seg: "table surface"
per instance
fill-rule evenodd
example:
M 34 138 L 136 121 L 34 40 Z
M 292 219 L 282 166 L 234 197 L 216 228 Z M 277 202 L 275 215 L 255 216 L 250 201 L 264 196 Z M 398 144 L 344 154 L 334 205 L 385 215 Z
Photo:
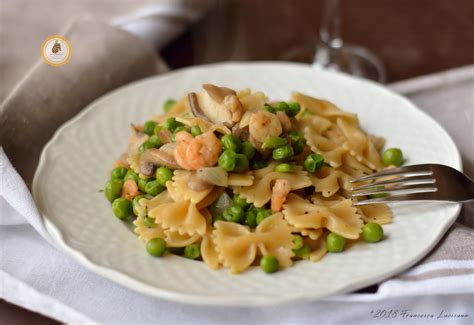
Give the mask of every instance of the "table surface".
M 388 81 L 392 82 L 474 63 L 474 1 L 468 0 L 447 1 L 443 0 L 359 0 L 357 1 L 342 1 L 342 34 L 345 42 L 365 46 L 377 54 L 385 64 L 388 74 Z M 310 54 L 318 40 L 318 29 L 321 19 L 322 0 L 300 0 L 296 6 L 293 0 L 279 0 L 276 5 L 274 0 L 251 0 L 229 1 L 216 0 L 216 7 L 203 19 L 162 51 L 162 55 L 172 68 L 177 68 L 197 64 L 233 60 L 241 61 L 254 60 L 282 60 L 287 50 L 305 46 Z M 55 321 L 6 302 L 0 299 L 0 323 L 43 324 L 57 324 Z

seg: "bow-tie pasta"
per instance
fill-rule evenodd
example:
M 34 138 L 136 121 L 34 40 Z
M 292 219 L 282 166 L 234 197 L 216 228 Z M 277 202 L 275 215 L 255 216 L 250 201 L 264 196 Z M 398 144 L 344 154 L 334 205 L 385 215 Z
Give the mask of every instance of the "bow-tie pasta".
M 216 228 L 213 233 L 216 245 L 216 249 L 219 254 L 219 260 L 234 273 L 238 273 L 248 268 L 254 261 L 258 251 L 263 255 L 270 254 L 278 260 L 281 266 L 288 267 L 293 263 L 291 259 L 294 255 L 293 249 L 293 241 L 292 229 L 283 218 L 283 216 L 279 213 L 269 217 L 259 224 L 253 233 L 249 228 L 236 223 L 220 221 L 215 224 Z
M 285 203 L 283 212 L 288 223 L 299 229 L 316 229 L 325 228 L 337 234 L 349 239 L 358 239 L 363 223 L 360 216 L 357 213 L 357 209 L 352 206 L 352 201 L 348 199 L 342 200 L 330 206 L 326 206 L 314 204 L 294 194 L 290 194 L 286 203 Z
M 306 171 L 303 171 L 301 167 L 295 167 L 295 171 L 287 173 L 275 172 L 276 163 L 271 163 L 268 167 L 254 171 L 254 184 L 246 187 L 240 186 L 233 187 L 235 193 L 246 199 L 247 202 L 252 203 L 257 207 L 261 207 L 270 201 L 272 194 L 272 186 L 277 179 L 284 179 L 289 181 L 292 190 L 302 189 L 311 185 L 311 181 Z
M 352 180 L 395 164 L 381 153 L 386 140 L 369 134 L 361 128 L 357 115 L 344 111 L 331 102 L 294 92 L 290 102 L 273 102 L 262 92 L 253 92 L 249 89 L 238 91 L 210 84 L 203 84 L 202 89 L 190 93 L 178 101 L 168 100 L 164 105 L 165 114 L 153 116 L 142 125 L 132 124 L 127 149 L 115 163 L 104 191 L 116 217 L 125 222 L 133 222 L 134 232 L 145 245 L 149 255 L 156 256 L 174 254 L 205 263 L 210 269 L 227 268 L 233 273 L 240 273 L 259 264 L 264 272 L 271 273 L 290 266 L 300 259 L 318 262 L 327 254 L 348 250 L 361 239 L 371 242 L 383 238 L 382 225 L 392 222 L 392 211 L 386 204 L 356 206 L 357 199 L 352 198 Z

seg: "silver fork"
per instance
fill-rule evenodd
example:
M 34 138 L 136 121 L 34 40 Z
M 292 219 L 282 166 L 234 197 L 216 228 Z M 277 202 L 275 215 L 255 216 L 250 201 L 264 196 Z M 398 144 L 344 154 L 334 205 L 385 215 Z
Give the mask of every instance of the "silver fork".
M 436 164 L 421 164 L 384 170 L 380 172 L 357 178 L 351 180 L 351 183 L 356 183 L 370 181 L 370 183 L 352 187 L 352 197 L 356 199 L 355 205 L 362 205 L 378 203 L 386 203 L 396 201 L 423 200 L 459 202 L 466 202 L 474 199 L 474 182 L 464 174 L 448 166 Z M 364 199 L 365 196 L 372 196 L 372 198 Z

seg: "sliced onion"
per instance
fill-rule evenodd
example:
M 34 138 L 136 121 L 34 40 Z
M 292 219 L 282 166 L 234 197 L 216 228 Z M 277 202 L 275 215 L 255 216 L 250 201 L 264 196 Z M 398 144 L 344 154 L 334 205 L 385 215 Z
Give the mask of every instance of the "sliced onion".
M 256 111 L 254 110 L 247 110 L 243 115 L 239 123 L 239 127 L 243 129 L 244 128 L 249 125 L 250 121 L 250 119 L 251 115 Z
M 222 216 L 222 215 L 226 209 L 233 205 L 233 201 L 231 197 L 224 191 L 219 197 L 217 200 L 212 203 L 209 207 L 209 212 L 214 216 Z
M 217 166 L 218 167 L 214 167 L 202 168 L 197 171 L 197 176 L 202 180 L 214 185 L 225 187 L 228 185 L 228 176 L 227 172 L 223 169 L 221 167 Z
M 188 187 L 193 191 L 201 191 L 206 190 L 214 186 L 214 185 L 198 177 L 196 173 L 192 173 L 188 180 Z
M 178 144 L 174 142 L 175 143 L 169 143 L 165 144 L 158 149 L 166 153 L 171 156 L 174 156 L 174 154 Z
M 159 133 L 159 137 L 161 141 L 165 144 L 173 142 L 172 141 L 172 133 L 168 130 L 161 130 Z

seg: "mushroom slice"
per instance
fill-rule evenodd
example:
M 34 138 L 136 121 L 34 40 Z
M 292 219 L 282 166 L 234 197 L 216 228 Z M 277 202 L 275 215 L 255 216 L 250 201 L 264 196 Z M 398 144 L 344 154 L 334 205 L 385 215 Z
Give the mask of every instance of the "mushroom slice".
M 203 88 L 213 100 L 219 103 L 223 103 L 226 96 L 231 95 L 236 95 L 235 91 L 229 88 L 225 87 L 221 87 L 211 84 L 203 84 L 202 86 Z
M 176 161 L 173 156 L 162 150 L 158 149 L 147 149 L 140 157 L 140 172 L 147 176 L 151 176 L 155 170 L 155 166 L 163 166 L 174 169 L 181 169 L 181 168 Z
M 234 90 L 224 87 L 220 87 L 209 84 L 203 85 L 204 91 L 197 93 L 190 93 L 188 96 L 188 100 L 194 115 L 200 117 L 204 117 L 211 122 L 217 124 L 222 124 L 231 127 L 240 120 L 243 114 L 243 108 Z
M 249 138 L 249 127 L 247 126 L 242 128 L 239 124 L 235 124 L 232 128 L 232 134 L 237 137 L 244 141 L 247 141 Z
M 206 119 L 204 120 L 209 120 L 209 119 L 202 110 L 200 106 L 198 98 L 196 93 L 192 92 L 188 94 L 188 99 L 191 109 L 192 112 L 195 117 L 200 117 Z

